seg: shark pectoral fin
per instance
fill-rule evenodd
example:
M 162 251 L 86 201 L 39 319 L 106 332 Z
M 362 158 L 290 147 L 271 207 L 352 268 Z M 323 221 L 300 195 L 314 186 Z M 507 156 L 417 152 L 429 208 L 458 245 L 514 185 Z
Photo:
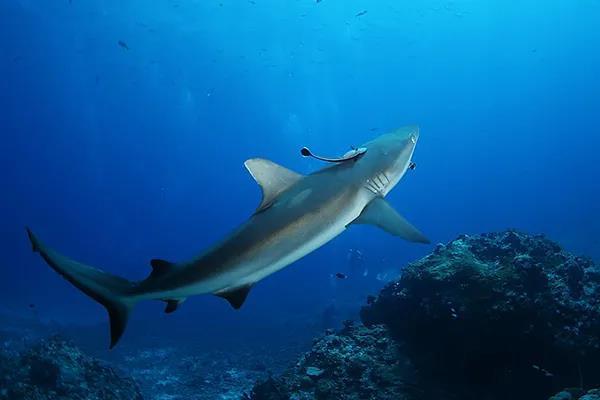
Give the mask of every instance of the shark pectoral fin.
M 389 233 L 409 241 L 427 244 L 431 242 L 416 228 L 403 217 L 383 198 L 378 197 L 373 200 L 365 207 L 360 215 L 353 223 L 356 224 L 371 224 L 379 227 Z
M 177 310 L 182 303 L 187 299 L 185 298 L 182 298 L 178 299 L 165 299 L 166 305 L 164 312 L 168 314 L 169 314 Z
M 254 158 L 245 161 L 244 165 L 261 188 L 263 197 L 261 203 L 255 212 L 259 212 L 269 207 L 278 195 L 287 189 L 303 177 L 301 175 L 266 159 Z
M 232 290 L 226 290 L 213 293 L 217 296 L 226 299 L 234 309 L 238 310 L 242 306 L 246 299 L 251 288 L 251 285 L 247 285 L 245 286 L 239 287 Z

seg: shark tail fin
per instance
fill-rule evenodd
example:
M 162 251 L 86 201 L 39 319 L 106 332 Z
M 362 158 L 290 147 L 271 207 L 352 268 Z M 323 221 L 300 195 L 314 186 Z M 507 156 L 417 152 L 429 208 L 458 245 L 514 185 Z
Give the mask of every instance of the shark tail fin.
M 116 345 L 125 330 L 131 310 L 137 301 L 128 294 L 135 285 L 133 282 L 110 274 L 90 266 L 78 262 L 68 258 L 47 247 L 27 228 L 27 232 L 33 251 L 39 253 L 49 266 L 73 285 L 106 308 L 110 321 L 111 349 Z

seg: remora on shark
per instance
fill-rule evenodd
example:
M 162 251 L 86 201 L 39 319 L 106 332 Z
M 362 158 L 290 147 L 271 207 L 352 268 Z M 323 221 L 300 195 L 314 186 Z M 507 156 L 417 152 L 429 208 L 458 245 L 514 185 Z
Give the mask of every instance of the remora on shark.
M 379 137 L 337 159 L 319 157 L 333 164 L 306 176 L 301 175 L 265 159 L 254 158 L 246 161 L 245 166 L 262 189 L 262 201 L 254 214 L 228 237 L 196 258 L 185 262 L 173 263 L 157 259 L 151 261 L 152 273 L 142 281 L 132 282 L 70 259 L 47 247 L 28 229 L 28 233 L 34 252 L 38 252 L 55 271 L 106 308 L 110 317 L 111 348 L 115 346 L 125 330 L 129 315 L 135 304 L 142 300 L 161 300 L 166 302 L 166 313 L 174 312 L 188 296 L 211 293 L 226 299 L 236 309 L 241 307 L 253 285 L 262 279 L 287 266 L 338 236 L 351 224 L 373 224 L 392 234 L 413 242 L 429 243 L 428 239 L 394 210 L 384 198 L 414 164 L 411 160 L 419 135 L 418 127 L 410 125 Z M 301 153 L 306 156 L 313 156 L 306 147 Z

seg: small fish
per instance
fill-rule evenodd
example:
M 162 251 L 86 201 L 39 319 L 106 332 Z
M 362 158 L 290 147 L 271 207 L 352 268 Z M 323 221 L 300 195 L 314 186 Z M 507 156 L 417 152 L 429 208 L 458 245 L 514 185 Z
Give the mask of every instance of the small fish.
M 355 16 L 355 17 L 359 17 L 364 15 L 368 13 L 368 11 L 366 10 L 365 10 L 358 12 Z
M 537 365 L 533 364 L 532 363 L 532 368 L 540 372 L 546 377 L 553 377 L 554 375 L 554 374 L 543 368 Z
M 31 303 L 29 305 L 30 310 L 31 309 L 35 309 L 36 308 L 35 304 Z
M 335 275 L 335 277 L 342 280 L 342 279 L 346 279 L 349 277 L 345 274 L 340 272 L 337 272 Z
M 127 43 L 121 40 L 119 40 L 118 43 L 118 45 L 128 51 L 130 50 L 130 49 Z

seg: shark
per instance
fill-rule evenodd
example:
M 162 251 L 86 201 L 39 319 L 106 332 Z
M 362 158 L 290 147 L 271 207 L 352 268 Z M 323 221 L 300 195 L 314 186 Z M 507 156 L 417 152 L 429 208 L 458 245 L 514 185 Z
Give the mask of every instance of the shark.
M 300 152 L 307 157 L 314 157 L 327 163 L 325 167 L 307 175 L 302 175 L 266 159 L 254 158 L 245 161 L 245 167 L 261 188 L 262 200 L 253 214 L 228 236 L 193 259 L 179 262 L 151 259 L 151 273 L 143 280 L 131 281 L 69 258 L 47 246 L 27 227 L 27 232 L 33 251 L 39 253 L 50 267 L 81 291 L 105 307 L 109 315 L 111 349 L 117 344 L 124 332 L 132 309 L 139 301 L 158 300 L 166 302 L 165 313 L 173 313 L 190 295 L 213 294 L 227 300 L 234 309 L 239 309 L 257 282 L 291 264 L 330 241 L 354 224 L 368 224 L 376 226 L 391 234 L 412 242 L 429 243 L 428 239 L 389 204 L 384 198 L 414 165 L 412 159 L 419 136 L 419 127 L 410 125 L 384 134 L 337 158 L 315 156 L 307 147 Z

